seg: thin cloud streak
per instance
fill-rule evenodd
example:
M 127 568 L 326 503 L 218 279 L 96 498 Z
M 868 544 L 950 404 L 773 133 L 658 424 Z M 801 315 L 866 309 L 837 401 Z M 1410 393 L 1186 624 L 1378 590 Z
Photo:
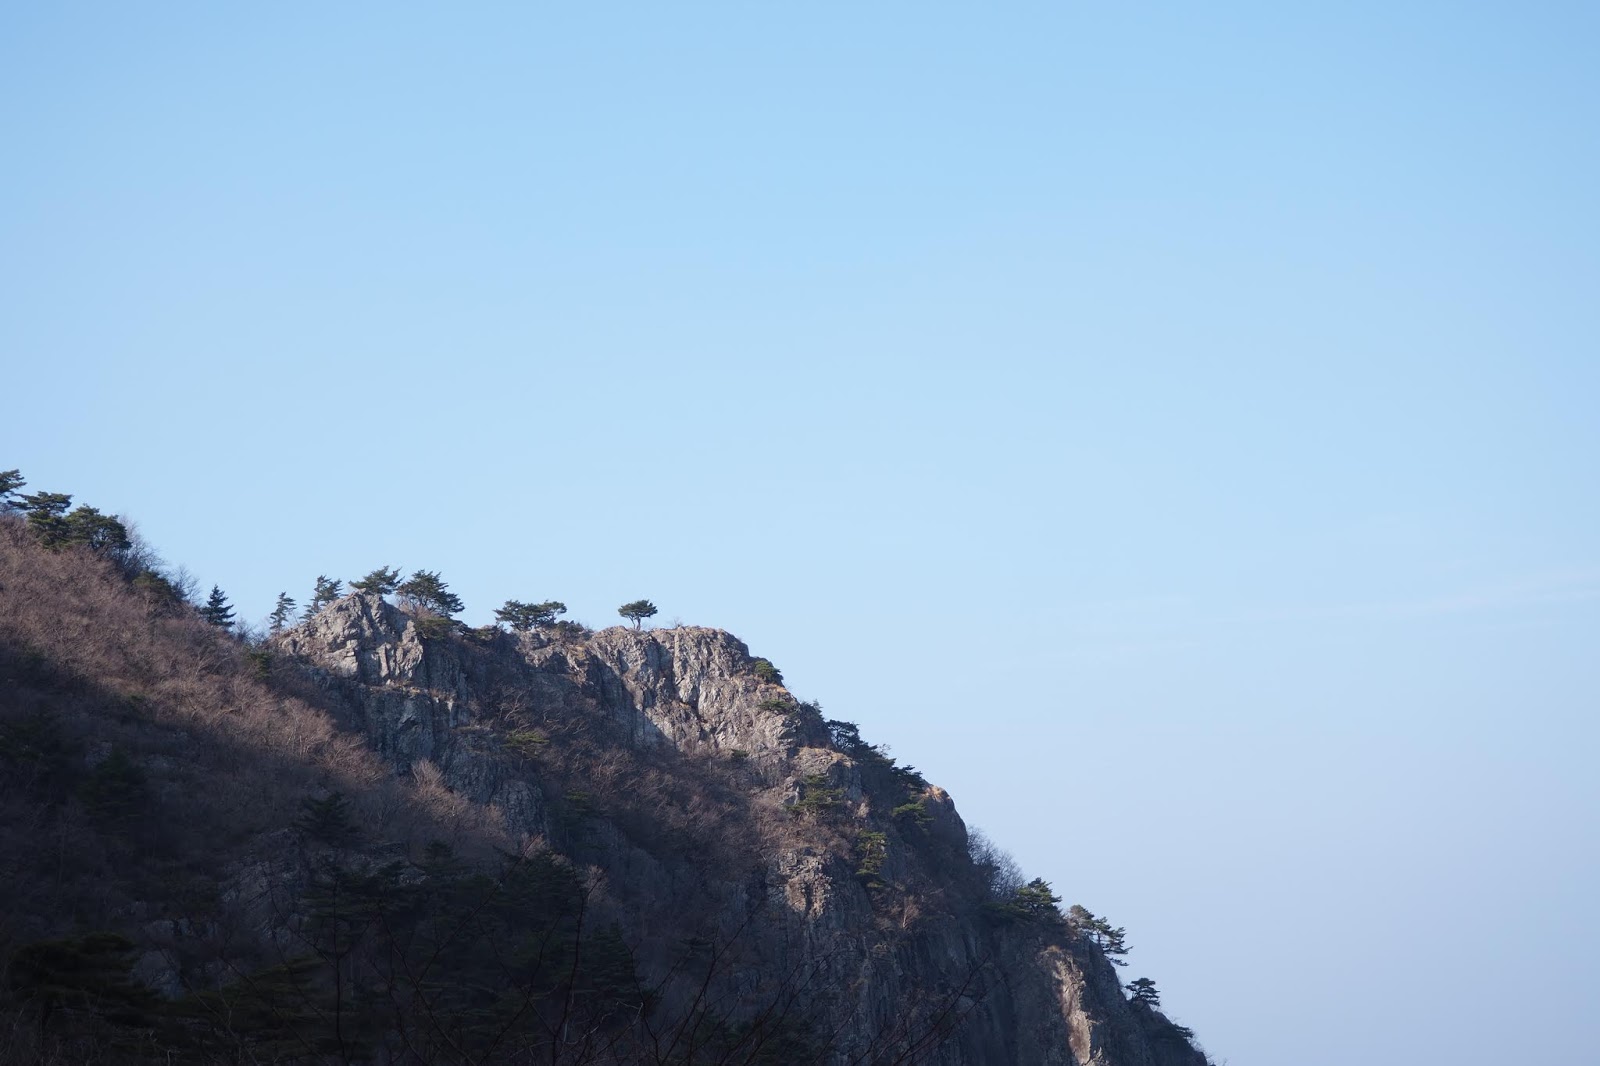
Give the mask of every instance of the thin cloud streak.
M 1196 610 L 1194 601 L 1183 597 L 1149 597 L 1107 601 L 1085 605 L 1069 625 L 1086 636 L 1107 638 L 1108 642 L 1121 645 L 1134 633 L 1250 628 L 1266 625 L 1329 622 L 1397 621 L 1600 602 L 1600 566 L 1524 576 L 1514 580 L 1436 596 L 1357 603 L 1277 607 L 1239 612 L 1209 614 Z M 1170 644 L 1173 638 L 1165 636 L 1160 643 Z

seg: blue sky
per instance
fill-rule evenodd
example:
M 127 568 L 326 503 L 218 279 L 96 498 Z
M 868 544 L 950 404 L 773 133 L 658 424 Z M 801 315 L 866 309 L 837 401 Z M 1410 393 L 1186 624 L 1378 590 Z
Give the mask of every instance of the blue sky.
M 1600 1038 L 1596 748 L 1600 604 L 1600 300 L 1598 9 L 1577 3 L 970 5 L 279 5 L 253 12 L 199 4 L 6 6 L 0 18 L 0 347 L 7 369 L 0 466 L 134 519 L 165 554 L 260 618 L 281 588 L 304 600 L 320 572 L 350 578 L 385 563 L 441 570 L 479 623 L 505 598 L 560 598 L 593 625 L 645 595 L 671 620 L 728 627 L 783 668 L 792 685 L 951 789 L 961 810 L 1066 896 L 1129 927 L 1131 975 L 1155 977 L 1171 1010 L 1232 1066 L 1583 1061 Z

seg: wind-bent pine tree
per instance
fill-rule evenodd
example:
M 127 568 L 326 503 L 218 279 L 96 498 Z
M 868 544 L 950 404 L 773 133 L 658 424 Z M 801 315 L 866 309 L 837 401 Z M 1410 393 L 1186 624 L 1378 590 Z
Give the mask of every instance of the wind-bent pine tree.
M 39 493 L 19 495 L 13 505 L 15 509 L 26 513 L 28 527 L 43 545 L 51 548 L 62 542 L 66 535 L 67 527 L 66 513 L 71 504 L 72 496 L 64 493 L 40 492 Z
M 0 471 L 0 514 L 15 508 L 11 498 L 26 482 L 18 469 Z
M 358 592 L 375 593 L 386 596 L 395 592 L 400 585 L 400 573 L 398 567 L 380 567 L 363 578 L 349 582 L 351 589 Z
M 30 514 L 53 515 L 59 517 L 65 514 L 73 498 L 71 494 L 47 492 L 18 495 L 17 508 Z
M 286 627 L 296 605 L 296 601 L 285 592 L 280 592 L 273 610 L 269 617 L 272 632 L 280 632 Z
M 1125 941 L 1126 927 L 1114 927 L 1104 918 L 1096 915 L 1080 905 L 1074 903 L 1068 913 L 1069 924 L 1089 937 L 1106 955 L 1109 961 L 1118 966 L 1127 966 L 1126 961 L 1120 957 L 1126 955 L 1130 950 Z
M 336 601 L 340 597 L 343 582 L 320 575 L 316 579 L 313 596 L 306 608 L 304 615 L 304 620 L 308 620 L 313 617 L 328 605 Z

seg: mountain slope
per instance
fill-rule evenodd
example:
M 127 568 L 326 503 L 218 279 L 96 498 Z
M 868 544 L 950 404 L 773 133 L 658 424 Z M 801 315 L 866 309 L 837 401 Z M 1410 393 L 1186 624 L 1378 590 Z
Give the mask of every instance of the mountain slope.
M 511 633 L 428 624 L 374 595 L 350 595 L 260 648 L 245 648 L 177 606 L 142 594 L 90 553 L 40 550 L 15 521 L 0 522 L 0 760 L 6 761 L 4 875 L 19 904 L 1 929 L 12 1015 L 34 1027 L 13 1046 L 40 1055 L 90 1046 L 134 1060 L 176 1047 L 196 1061 L 1035 1063 L 1177 1066 L 1206 1061 L 1163 1015 L 1129 999 L 1095 937 L 1048 906 L 1023 906 L 970 858 L 966 829 L 947 795 L 786 692 L 774 670 L 726 632 L 697 628 Z M 82 977 L 89 930 L 127 937 L 127 976 L 159 1000 Z M 66 996 L 23 964 L 49 955 Z M 293 1037 L 270 1041 L 239 1019 L 249 1016 Z M 51 870 L 43 855 L 73 856 Z

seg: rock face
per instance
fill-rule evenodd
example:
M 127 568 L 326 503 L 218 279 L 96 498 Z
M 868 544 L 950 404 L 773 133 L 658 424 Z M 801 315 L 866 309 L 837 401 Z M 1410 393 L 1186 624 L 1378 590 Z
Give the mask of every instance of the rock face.
M 666 971 L 688 938 L 710 943 L 732 961 L 713 981 L 753 1011 L 787 996 L 827 1040 L 830 1061 L 1087 1066 L 1203 1066 L 1205 1059 L 1162 1014 L 1124 998 L 1118 972 L 1089 938 L 1062 920 L 1029 918 L 987 896 L 984 878 L 968 856 L 966 829 L 947 794 L 837 731 L 779 685 L 762 679 L 745 644 L 720 630 L 687 627 L 638 632 L 619 627 L 584 636 L 451 630 L 423 623 L 373 594 L 345 597 L 276 641 L 326 688 L 348 728 L 359 731 L 398 774 L 430 778 L 506 836 L 542 838 L 603 877 L 609 902 L 645 971 Z

